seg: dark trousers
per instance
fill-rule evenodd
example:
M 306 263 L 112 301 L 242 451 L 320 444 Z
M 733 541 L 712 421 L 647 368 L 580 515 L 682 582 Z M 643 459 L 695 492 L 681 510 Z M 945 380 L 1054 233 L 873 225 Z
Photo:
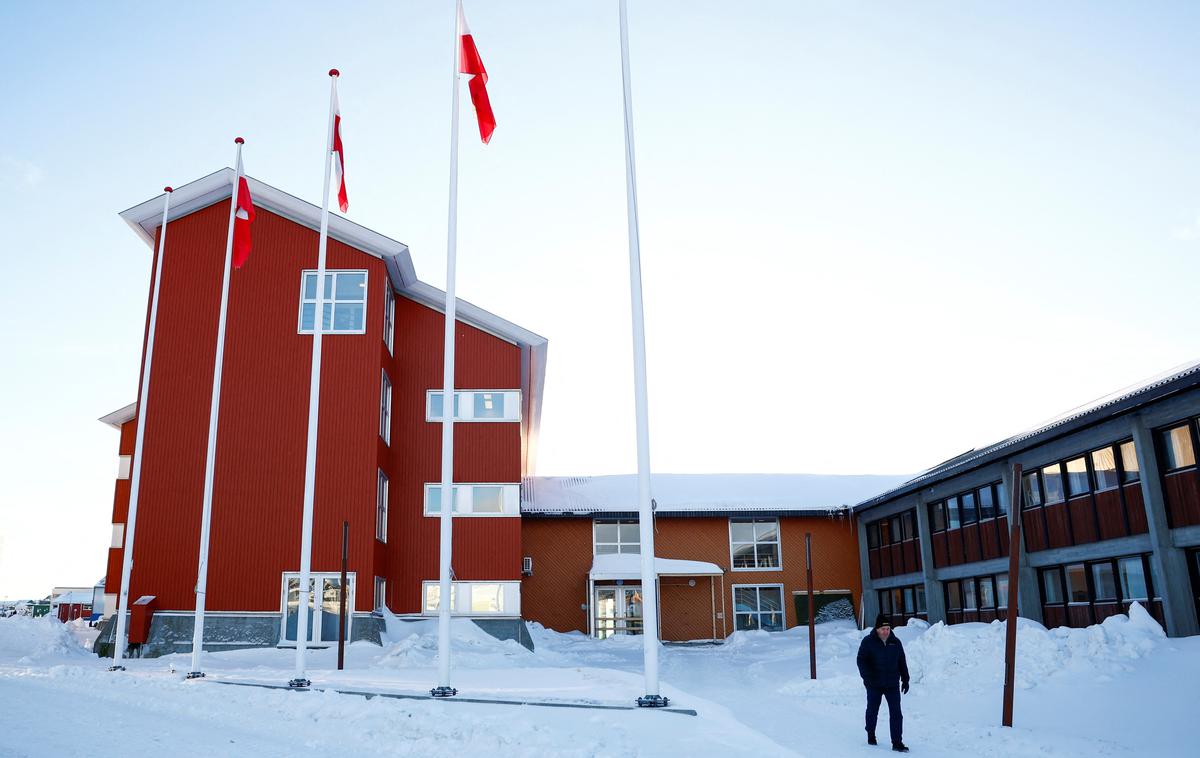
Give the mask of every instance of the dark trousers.
M 902 743 L 902 726 L 901 695 L 898 685 L 888 688 L 867 687 L 866 731 L 871 735 L 875 734 L 881 700 L 886 697 L 888 705 L 891 740 L 893 744 Z

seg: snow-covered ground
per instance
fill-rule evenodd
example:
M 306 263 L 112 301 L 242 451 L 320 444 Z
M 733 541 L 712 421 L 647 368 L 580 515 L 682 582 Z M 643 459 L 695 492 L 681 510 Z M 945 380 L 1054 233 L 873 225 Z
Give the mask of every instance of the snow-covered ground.
M 661 651 L 663 693 L 698 716 L 631 710 L 603 710 L 377 698 L 223 685 L 214 680 L 283 684 L 292 676 L 293 653 L 286 650 L 247 650 L 205 655 L 209 679 L 186 681 L 191 656 L 129 661 L 129 672 L 113 673 L 85 648 L 95 633 L 83 626 L 20 617 L 0 620 L 0 756 L 151 754 L 240 756 L 385 754 L 423 756 L 578 756 L 883 755 L 887 747 L 866 747 L 862 727 L 864 693 L 853 662 L 861 633 L 843 621 L 817 627 L 818 681 L 808 679 L 807 630 L 739 633 L 723 646 L 667 647 Z M 914 683 L 904 702 L 907 741 L 920 756 L 1195 755 L 1193 725 L 1200 668 L 1200 637 L 1170 640 L 1139 607 L 1131 619 L 1117 616 L 1086 630 L 1049 629 L 1022 621 L 1019 636 L 1015 730 L 999 728 L 1004 628 L 1000 623 L 947 626 L 913 622 L 897 631 L 907 650 Z M 643 692 L 640 638 L 595 639 L 532 628 L 537 652 L 491 638 L 468 622 L 456 623 L 454 682 L 463 698 L 582 701 L 625 706 Z M 333 649 L 310 654 L 310 675 L 316 686 L 416 694 L 427 692 L 435 678 L 436 632 L 432 622 L 390 623 L 388 645 L 354 644 L 347 651 L 347 671 L 337 673 Z M 879 729 L 886 746 L 886 712 Z

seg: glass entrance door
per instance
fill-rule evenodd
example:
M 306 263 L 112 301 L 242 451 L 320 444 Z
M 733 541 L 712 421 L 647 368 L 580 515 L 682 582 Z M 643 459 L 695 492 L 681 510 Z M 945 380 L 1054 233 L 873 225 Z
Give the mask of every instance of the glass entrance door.
M 594 588 L 593 607 L 595 612 L 594 627 L 594 635 L 598 638 L 603 639 L 619 634 L 641 634 L 643 629 L 642 595 L 640 584 L 631 586 L 599 586 Z
M 311 574 L 308 591 L 304 595 L 309 607 L 308 640 L 314 644 L 325 644 L 336 643 L 338 636 L 338 625 L 341 595 L 341 582 L 339 574 Z M 284 584 L 284 614 L 281 632 L 281 643 L 293 643 L 297 641 L 300 595 L 300 582 L 297 574 L 286 574 Z M 349 638 L 350 618 L 353 611 L 353 577 L 348 576 L 349 592 L 347 596 L 347 638 Z M 316 595 L 320 587 L 320 596 Z

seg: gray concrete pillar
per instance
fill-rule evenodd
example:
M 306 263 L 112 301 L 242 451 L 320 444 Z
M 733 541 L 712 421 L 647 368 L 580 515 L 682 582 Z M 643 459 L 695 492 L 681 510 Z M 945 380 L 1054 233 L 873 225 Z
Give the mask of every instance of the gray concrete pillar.
M 866 525 L 862 517 L 856 517 L 860 560 L 860 569 L 862 578 L 861 609 L 861 624 L 865 624 L 865 628 L 870 627 L 879 611 L 878 596 L 870 575 L 868 552 L 869 546 L 866 531 Z
M 1153 434 L 1139 414 L 1132 414 L 1131 425 L 1141 476 L 1141 485 L 1152 548 L 1150 559 L 1152 579 L 1156 592 L 1162 599 L 1167 634 L 1171 636 L 1185 636 L 1199 633 L 1194 603 L 1191 592 L 1186 553 L 1173 545 L 1167 519 L 1167 512 Z
M 928 509 L 925 503 L 918 496 L 916 507 L 916 511 L 923 577 L 924 582 L 928 618 L 930 622 L 945 621 L 945 597 L 940 582 L 936 580 Z
M 1022 522 L 1021 538 L 1018 542 L 1017 548 L 1019 552 L 1018 573 L 1018 615 L 1043 624 L 1041 597 L 1037 572 L 1029 563 L 1024 541 L 1024 526 Z M 1012 493 L 1019 491 L 1021 483 L 1013 478 L 1012 462 L 1005 460 L 1002 471 L 1002 490 L 999 494 L 1007 510 L 1012 511 Z M 1008 516 L 1011 530 L 1012 519 L 1022 517 L 1022 513 L 1009 512 Z M 1013 586 L 1014 578 L 1010 576 L 1009 581 L 1010 593 Z M 1010 535 L 1004 534 L 1003 539 L 1008 540 Z

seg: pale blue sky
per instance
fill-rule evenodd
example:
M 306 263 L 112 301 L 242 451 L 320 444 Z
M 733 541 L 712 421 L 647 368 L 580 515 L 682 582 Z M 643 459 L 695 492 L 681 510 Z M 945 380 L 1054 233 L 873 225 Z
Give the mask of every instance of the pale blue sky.
M 1195 336 L 1200 226 L 1200 10 L 1192 3 L 737 2 L 632 0 L 630 16 L 646 293 L 653 465 L 660 472 L 912 472 L 1198 355 Z M 0 112 L 0 217 L 9 236 L 3 254 L 10 285 L 0 317 L 4 356 L 0 507 L 0 597 L 48 593 L 51 584 L 90 583 L 104 573 L 117 435 L 94 419 L 135 399 L 150 254 L 116 212 L 232 162 L 232 136 L 245 136 L 248 173 L 307 200 L 320 200 L 328 67 L 339 66 L 352 220 L 410 244 L 419 276 L 443 285 L 451 2 L 405 3 L 229 3 L 10 3 L 0 6 L 0 63 L 5 73 Z M 467 13 L 488 70 L 499 129 L 485 149 L 466 119 L 462 157 L 459 292 L 463 296 L 551 339 L 539 474 L 632 472 L 634 456 L 616 0 L 468 0 Z

